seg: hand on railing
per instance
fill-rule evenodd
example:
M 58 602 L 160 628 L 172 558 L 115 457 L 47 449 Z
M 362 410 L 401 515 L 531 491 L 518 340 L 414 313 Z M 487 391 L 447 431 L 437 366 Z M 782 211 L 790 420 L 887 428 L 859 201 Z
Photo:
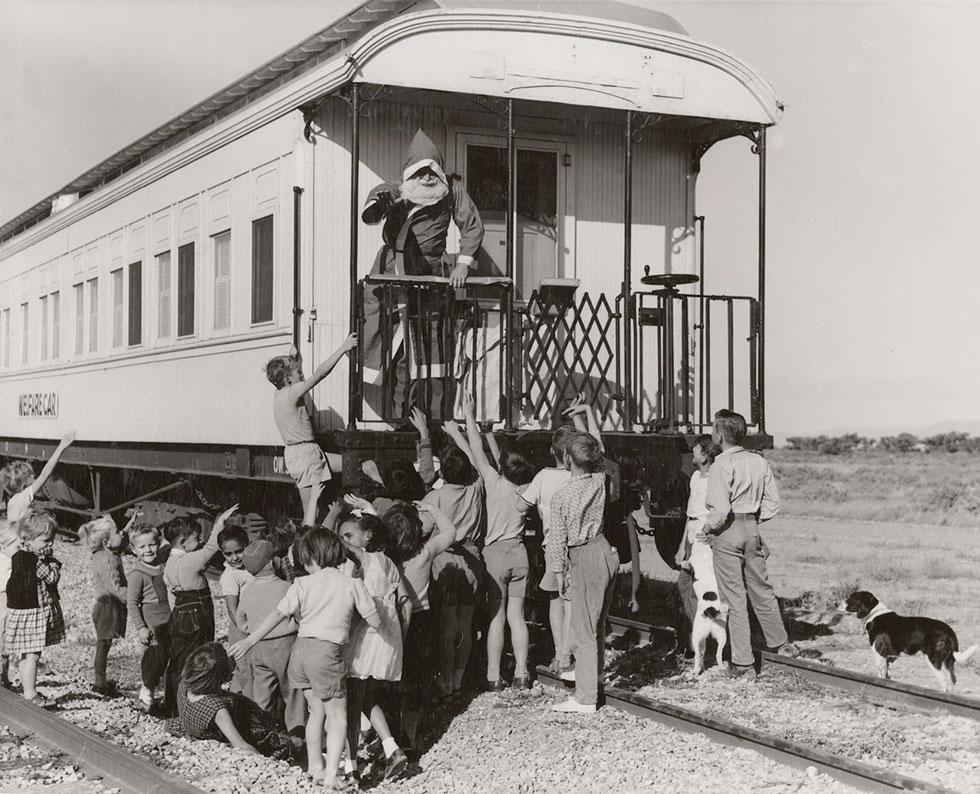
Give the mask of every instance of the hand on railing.
M 409 421 L 418 432 L 421 440 L 425 440 L 429 438 L 429 434 L 426 415 L 417 407 L 412 407 L 409 417 Z

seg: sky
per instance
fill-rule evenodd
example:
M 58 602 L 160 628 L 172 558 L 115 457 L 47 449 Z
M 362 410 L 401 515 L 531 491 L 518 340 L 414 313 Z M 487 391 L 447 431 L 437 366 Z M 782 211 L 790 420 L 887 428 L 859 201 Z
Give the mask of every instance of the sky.
M 762 73 L 786 105 L 785 115 L 768 137 L 767 425 L 778 437 L 827 431 L 921 429 L 938 422 L 980 421 L 980 336 L 977 301 L 980 291 L 980 149 L 975 142 L 980 123 L 980 3 L 643 2 L 676 18 L 691 35 L 726 49 Z M 6 0 L 0 6 L 0 224 L 47 196 L 101 160 L 320 29 L 358 3 L 346 0 Z M 706 263 L 713 290 L 747 294 L 754 290 L 756 261 L 756 161 L 745 140 L 717 144 L 704 159 L 698 185 L 698 212 L 707 216 Z

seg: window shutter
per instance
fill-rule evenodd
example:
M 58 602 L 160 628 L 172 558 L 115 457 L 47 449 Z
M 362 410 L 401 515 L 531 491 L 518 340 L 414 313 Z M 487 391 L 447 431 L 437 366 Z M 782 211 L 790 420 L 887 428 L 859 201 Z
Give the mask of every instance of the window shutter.
M 214 329 L 228 329 L 231 324 L 231 269 L 230 246 L 230 232 L 225 232 L 214 237 L 214 266 L 215 270 L 214 303 Z
M 60 354 L 60 292 L 53 292 L 50 297 L 51 304 L 50 308 L 52 321 L 51 332 L 51 359 L 58 359 Z
M 123 293 L 123 270 L 112 271 L 112 346 L 117 347 L 121 346 L 123 342 L 123 322 L 124 316 Z
M 41 327 L 41 340 L 40 359 L 43 361 L 47 360 L 48 352 L 48 300 L 47 296 L 41 296 L 40 301 Z
M 194 244 L 189 242 L 178 249 L 178 264 L 177 311 L 178 315 L 177 324 L 177 333 L 178 337 L 194 335 L 195 305 L 195 277 Z
M 252 293 L 251 320 L 252 324 L 271 321 L 273 316 L 274 270 L 273 216 L 267 216 L 252 222 Z
M 171 293 L 172 289 L 171 266 L 171 255 L 169 251 L 156 256 L 157 266 L 158 316 L 158 337 L 162 339 L 170 338 L 171 333 L 172 304 Z
M 132 346 L 141 344 L 142 340 L 142 262 L 135 262 L 129 266 L 129 283 L 128 344 Z
M 75 355 L 82 355 L 84 352 L 84 327 L 85 323 L 84 306 L 84 284 L 81 283 L 74 286 L 75 304 Z

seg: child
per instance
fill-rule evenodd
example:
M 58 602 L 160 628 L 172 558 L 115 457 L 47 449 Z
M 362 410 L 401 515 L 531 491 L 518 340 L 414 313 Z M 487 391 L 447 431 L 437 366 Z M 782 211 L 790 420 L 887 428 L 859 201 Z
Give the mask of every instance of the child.
M 57 587 L 62 563 L 50 555 L 57 525 L 53 516 L 45 511 L 35 511 L 20 520 L 19 535 L 23 547 L 11 557 L 11 572 L 6 591 L 8 608 L 5 635 L 6 652 L 10 657 L 18 659 L 24 698 L 44 707 L 51 703 L 36 690 L 37 665 L 44 647 L 64 642 L 65 628 Z
M 304 512 L 304 526 L 315 525 L 318 501 L 325 482 L 331 479 L 331 470 L 338 471 L 342 468 L 342 456 L 334 454 L 325 454 L 315 439 L 310 406 L 307 401 L 313 388 L 329 375 L 346 353 L 357 346 L 357 335 L 352 333 L 344 341 L 314 372 L 309 381 L 303 378 L 301 357 L 294 350 L 288 355 L 274 358 L 267 363 L 266 370 L 267 379 L 278 389 L 273 401 L 274 419 L 283 439 L 285 464 L 290 475 L 296 481 Z
M 711 547 L 709 542 L 697 539 L 709 512 L 706 504 L 708 473 L 714 461 L 721 452 L 721 448 L 714 443 L 710 435 L 704 433 L 695 440 L 692 450 L 692 456 L 696 468 L 690 479 L 690 493 L 687 508 L 687 518 L 684 534 L 674 559 L 681 569 L 681 575 L 693 579 L 693 590 L 699 598 L 706 590 L 717 590 L 714 571 Z M 679 580 L 679 590 L 685 591 Z
M 290 653 L 296 639 L 298 625 L 293 618 L 281 623 L 254 646 L 246 657 L 252 684 L 252 700 L 262 709 L 271 713 L 282 713 L 288 734 L 302 736 L 305 719 L 305 701 L 302 693 L 288 684 L 287 669 Z M 259 626 L 285 597 L 290 583 L 276 575 L 274 563 L 275 544 L 267 539 L 251 542 L 242 555 L 244 568 L 254 577 L 249 586 L 242 591 L 238 608 L 239 628 L 244 638 L 251 627 Z
M 340 524 L 338 534 L 360 569 L 360 577 L 376 605 L 381 624 L 376 629 L 361 621 L 354 627 L 347 650 L 349 673 L 347 690 L 348 704 L 348 761 L 356 759 L 361 712 L 367 715 L 382 744 L 386 759 L 385 779 L 394 779 L 401 775 L 407 765 L 407 757 L 394 738 L 379 702 L 385 682 L 400 682 L 403 666 L 403 646 L 397 599 L 401 576 L 396 566 L 379 548 L 384 536 L 384 526 L 377 516 L 365 513 L 358 517 L 351 515 Z
M 291 742 L 277 731 L 271 718 L 253 702 L 241 695 L 225 692 L 222 686 L 231 680 L 233 665 L 226 651 L 220 644 L 212 642 L 195 649 L 188 657 L 183 667 L 177 698 L 177 703 L 181 730 L 186 735 L 196 739 L 210 739 L 226 743 L 250 753 L 259 753 L 280 760 L 287 760 L 292 754 Z
M 214 641 L 214 611 L 211 590 L 202 572 L 218 549 L 217 539 L 230 515 L 238 509 L 237 503 L 220 515 L 215 522 L 205 546 L 200 546 L 201 527 L 194 521 L 183 518 L 173 519 L 164 526 L 164 534 L 173 546 L 162 577 L 168 589 L 174 596 L 169 628 L 170 657 L 167 670 L 164 708 L 167 715 L 172 717 L 176 708 L 176 693 L 183 664 L 191 651 L 203 644 Z
M 432 574 L 435 585 L 433 596 L 440 607 L 440 668 L 439 687 L 442 704 L 448 704 L 460 697 L 463 679 L 472 647 L 472 629 L 483 564 L 480 548 L 486 529 L 486 495 L 484 481 L 472 464 L 473 454 L 455 422 L 446 422 L 442 428 L 456 444 L 443 453 L 440 465 L 444 486 L 425 495 L 422 501 L 436 505 L 456 528 L 456 543 L 433 561 Z
M 160 697 L 159 684 L 166 670 L 170 652 L 169 641 L 169 626 L 171 611 L 163 574 L 166 556 L 161 549 L 161 539 L 159 531 L 153 527 L 144 526 L 131 531 L 130 542 L 136 561 L 128 576 L 127 587 L 127 610 L 140 642 L 145 646 L 141 661 L 141 676 L 142 684 L 139 694 L 139 699 L 148 712 Z
M 603 455 L 598 440 L 580 432 L 567 443 L 566 464 L 572 474 L 570 480 L 553 498 L 549 544 L 547 548 L 547 568 L 555 573 L 560 593 L 568 592 L 571 613 L 570 630 L 567 646 L 575 658 L 575 697 L 553 707 L 557 712 L 592 713 L 596 711 L 604 656 L 605 620 L 611 598 L 615 573 L 619 564 L 617 553 L 604 537 L 602 523 L 605 506 L 606 486 Z
M 240 659 L 284 620 L 291 616 L 299 618 L 298 636 L 291 653 L 288 671 L 291 686 L 302 690 L 309 706 L 309 717 L 306 728 L 306 743 L 309 771 L 314 780 L 332 790 L 341 790 L 346 786 L 336 775 L 347 736 L 346 683 L 347 670 L 344 655 L 354 617 L 358 613 L 375 629 L 381 622 L 376 606 L 363 583 L 344 574 L 339 568 L 345 561 L 344 549 L 335 533 L 325 529 L 314 529 L 307 533 L 296 547 L 297 561 L 305 567 L 309 575 L 297 578 L 272 613 L 245 638 L 229 648 L 232 658 Z M 326 756 L 322 751 L 326 733 Z
M 386 532 L 386 554 L 397 566 L 401 575 L 399 602 L 403 635 L 403 658 L 401 724 L 402 739 L 406 748 L 413 748 L 416 744 L 417 727 L 428 684 L 433 676 L 432 648 L 436 638 L 428 593 L 430 585 L 433 560 L 456 541 L 456 528 L 442 511 L 427 502 L 417 502 L 413 505 L 398 503 L 382 516 Z M 423 538 L 420 514 L 435 523 L 435 530 L 427 540 Z
M 253 580 L 252 575 L 243 568 L 243 553 L 249 544 L 249 536 L 241 526 L 226 526 L 218 536 L 218 544 L 225 562 L 225 566 L 220 578 L 220 588 L 225 601 L 229 621 L 227 643 L 232 644 L 245 636 L 236 622 L 241 593 Z M 232 680 L 231 691 L 241 693 L 250 698 L 252 694 L 249 663 L 236 666 Z
M 7 688 L 11 687 L 8 672 L 8 657 L 4 645 L 4 639 L 7 605 L 6 587 L 10 577 L 12 563 L 11 556 L 19 549 L 20 539 L 15 524 L 0 517 L 0 686 Z
M 0 471 L 0 486 L 10 494 L 6 509 L 8 521 L 17 522 L 26 515 L 35 497 L 43 488 L 52 473 L 65 449 L 73 442 L 76 436 L 75 431 L 71 431 L 62 438 L 52 456 L 45 464 L 40 474 L 35 478 L 32 466 L 25 461 L 15 461 L 8 464 Z
M 96 633 L 96 649 L 94 663 L 94 682 L 92 690 L 100 695 L 109 696 L 117 693 L 116 683 L 107 679 L 106 671 L 109 652 L 113 639 L 125 637 L 127 609 L 127 585 L 121 557 L 126 535 L 118 529 L 110 515 L 104 515 L 83 525 L 79 529 L 79 537 L 88 547 L 91 553 L 92 577 L 95 595 L 92 617 Z M 134 521 L 138 514 L 134 513 Z
M 571 476 L 565 465 L 565 454 L 568 441 L 579 432 L 572 427 L 562 425 L 554 432 L 551 449 L 555 465 L 539 471 L 525 490 L 515 496 L 518 508 L 526 511 L 532 507 L 537 507 L 542 523 L 542 546 L 546 552 L 549 539 L 551 506 L 554 494 L 568 482 Z M 555 658 L 551 664 L 552 671 L 559 672 L 570 667 L 570 660 L 565 641 L 566 603 L 558 592 L 556 575 L 545 566 L 545 572 L 539 584 L 540 589 L 549 595 L 549 621 L 555 648 Z
M 524 610 L 529 564 L 523 541 L 525 510 L 513 496 L 525 489 L 535 475 L 535 467 L 518 449 L 509 448 L 500 455 L 500 473 L 492 466 L 483 449 L 483 439 L 476 423 L 472 398 L 466 393 L 463 400 L 468 442 L 477 470 L 486 484 L 487 528 L 483 554 L 488 575 L 488 599 L 492 616 L 487 631 L 487 689 L 500 692 L 506 686 L 500 677 L 500 662 L 503 651 L 505 623 L 509 625 L 515 660 L 513 686 L 518 689 L 529 689 L 531 685 L 527 667 L 529 639 Z

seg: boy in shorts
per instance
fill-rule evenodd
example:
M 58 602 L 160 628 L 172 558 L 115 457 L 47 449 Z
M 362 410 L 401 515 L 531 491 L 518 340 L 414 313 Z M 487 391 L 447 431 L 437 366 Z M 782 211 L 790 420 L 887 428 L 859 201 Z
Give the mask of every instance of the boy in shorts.
M 273 358 L 266 365 L 266 377 L 277 389 L 273 402 L 274 417 L 284 443 L 284 457 L 287 470 L 297 484 L 304 512 L 304 526 L 315 525 L 317 505 L 324 483 L 331 479 L 331 471 L 342 468 L 342 457 L 338 454 L 324 452 L 315 439 L 308 400 L 311 390 L 330 374 L 345 354 L 357 346 L 357 335 L 352 333 L 344 341 L 314 372 L 308 380 L 303 379 L 301 356 L 294 349 L 287 355 Z

